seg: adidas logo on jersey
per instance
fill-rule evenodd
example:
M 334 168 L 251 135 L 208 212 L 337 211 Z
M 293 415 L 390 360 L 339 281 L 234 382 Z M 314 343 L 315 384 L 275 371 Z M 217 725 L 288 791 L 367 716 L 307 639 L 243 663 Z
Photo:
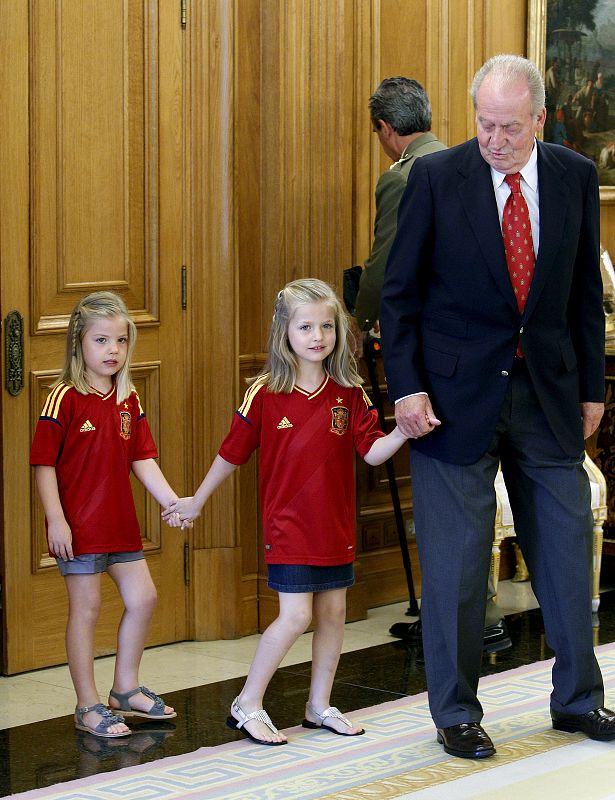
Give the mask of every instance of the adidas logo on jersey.
M 80 427 L 80 432 L 88 432 L 95 431 L 96 429 L 94 425 L 88 420 Z
M 284 416 L 277 426 L 277 429 L 286 429 L 293 428 L 293 424 L 288 420 L 286 416 Z

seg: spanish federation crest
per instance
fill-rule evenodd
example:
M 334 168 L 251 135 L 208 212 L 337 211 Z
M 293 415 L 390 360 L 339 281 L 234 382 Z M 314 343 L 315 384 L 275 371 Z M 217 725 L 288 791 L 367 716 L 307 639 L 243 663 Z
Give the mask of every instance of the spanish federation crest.
M 130 412 L 126 411 L 120 411 L 120 433 L 121 437 L 127 440 L 130 439 L 131 431 L 131 416 Z
M 336 406 L 331 409 L 332 415 L 331 432 L 332 432 L 338 435 L 343 435 L 346 431 L 348 427 L 348 415 L 349 413 L 347 408 L 343 406 Z

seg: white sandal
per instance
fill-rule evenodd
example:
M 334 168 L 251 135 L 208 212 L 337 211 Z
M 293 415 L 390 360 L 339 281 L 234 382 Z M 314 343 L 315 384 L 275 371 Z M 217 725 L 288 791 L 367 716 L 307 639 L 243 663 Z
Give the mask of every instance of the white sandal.
M 227 717 L 227 726 L 232 729 L 241 731 L 246 736 L 256 743 L 264 745 L 275 746 L 287 744 L 287 740 L 277 741 L 269 741 L 258 738 L 253 735 L 244 727 L 249 721 L 256 720 L 262 722 L 271 730 L 274 735 L 279 735 L 279 732 L 273 723 L 266 711 L 262 709 L 246 714 L 239 704 L 236 697 L 231 705 L 231 710 L 238 714 L 239 720 L 231 715 Z
M 364 734 L 366 730 L 362 729 L 358 732 L 353 734 L 345 733 L 330 725 L 326 724 L 325 720 L 329 718 L 339 720 L 349 728 L 353 727 L 351 721 L 346 717 L 335 707 L 329 707 L 320 713 L 316 711 L 312 705 L 308 702 L 307 707 L 312 714 L 320 719 L 320 723 L 315 723 L 305 718 L 302 723 L 302 727 L 310 729 L 316 729 L 323 728 L 328 730 L 335 734 L 345 736 L 356 736 Z

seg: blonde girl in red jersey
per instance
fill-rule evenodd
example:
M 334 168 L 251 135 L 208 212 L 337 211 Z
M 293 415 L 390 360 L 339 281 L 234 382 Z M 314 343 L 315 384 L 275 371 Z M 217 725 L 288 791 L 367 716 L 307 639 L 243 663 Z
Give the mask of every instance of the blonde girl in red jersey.
M 355 557 L 354 476 L 355 449 L 370 465 L 380 464 L 393 455 L 406 439 L 396 428 L 386 437 L 379 428 L 377 415 L 363 389 L 348 342 L 347 318 L 337 296 L 328 284 L 312 278 L 290 282 L 276 297 L 266 368 L 251 385 L 214 462 L 194 496 L 171 503 L 162 515 L 172 524 L 184 524 L 195 519 L 214 490 L 259 447 L 260 498 L 263 523 L 264 553 L 268 568 L 268 585 L 279 593 L 279 615 L 261 636 L 244 688 L 232 703 L 227 724 L 261 745 L 286 745 L 286 736 L 277 729 L 263 707 L 264 695 L 270 680 L 293 643 L 314 621 L 311 682 L 303 726 L 348 736 L 361 735 L 364 731 L 331 705 L 331 692 L 343 641 L 347 589 L 354 581 L 352 563 Z
M 131 731 L 124 723 L 124 715 L 160 720 L 176 717 L 175 711 L 149 689 L 139 685 L 138 672 L 150 621 L 156 602 L 156 592 L 144 556 L 130 483 L 131 470 L 161 505 L 166 506 L 177 498 L 154 460 L 158 453 L 130 376 L 130 364 L 137 332 L 123 301 L 111 292 L 96 292 L 82 299 L 73 310 L 69 323 L 64 367 L 45 404 L 35 432 L 30 458 L 45 513 L 49 551 L 54 556 L 67 587 L 69 605 L 66 640 L 68 664 L 76 693 L 75 728 L 106 739 L 127 736 Z M 95 629 L 101 606 L 101 573 L 107 571 L 117 587 L 125 607 L 118 631 L 114 680 L 109 696 L 110 709 L 101 703 L 95 683 L 93 666 Z

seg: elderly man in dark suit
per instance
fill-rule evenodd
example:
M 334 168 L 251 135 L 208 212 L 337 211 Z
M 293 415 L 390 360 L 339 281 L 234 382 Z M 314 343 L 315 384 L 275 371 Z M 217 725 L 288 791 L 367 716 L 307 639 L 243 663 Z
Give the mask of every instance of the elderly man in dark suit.
M 397 232 L 386 269 L 381 315 L 385 369 L 399 428 L 410 437 L 415 523 L 422 573 L 423 635 L 430 707 L 439 740 L 453 756 L 475 758 L 493 755 L 495 746 L 480 724 L 483 712 L 477 697 L 485 603 L 495 511 L 494 477 L 501 462 L 514 517 L 516 531 L 543 614 L 547 640 L 555 652 L 550 708 L 555 729 L 583 732 L 595 739 L 615 739 L 615 714 L 604 707 L 603 684 L 591 641 L 591 518 L 589 485 L 583 466 L 584 440 L 597 428 L 604 409 L 604 320 L 599 259 L 599 199 L 597 175 L 593 162 L 568 149 L 535 140 L 546 116 L 544 84 L 534 64 L 518 56 L 499 55 L 489 60 L 476 74 L 472 88 L 478 136 L 454 148 L 419 159 L 413 168 L 400 207 Z
M 395 162 L 379 178 L 375 191 L 376 211 L 373 242 L 370 254 L 363 265 L 355 309 L 357 328 L 363 331 L 373 328 L 377 330 L 386 263 L 396 232 L 398 208 L 413 164 L 422 156 L 446 149 L 431 131 L 432 113 L 428 95 L 422 86 L 414 79 L 400 76 L 383 79 L 369 100 L 371 123 L 383 150 Z M 512 644 L 501 610 L 494 600 L 495 592 L 491 580 L 488 585 L 483 648 L 485 652 L 499 652 Z M 397 622 L 391 626 L 390 633 L 413 645 L 422 645 L 422 624 L 420 618 L 413 623 Z M 359 331 L 356 339 L 360 341 Z

